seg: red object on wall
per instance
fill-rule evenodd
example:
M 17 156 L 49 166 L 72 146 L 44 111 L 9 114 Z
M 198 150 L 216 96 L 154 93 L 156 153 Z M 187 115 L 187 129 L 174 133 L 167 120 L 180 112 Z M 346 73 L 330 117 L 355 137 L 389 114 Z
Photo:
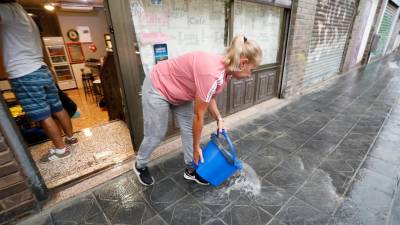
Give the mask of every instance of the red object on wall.
M 97 46 L 95 44 L 91 44 L 89 47 L 89 48 L 93 53 L 97 51 Z

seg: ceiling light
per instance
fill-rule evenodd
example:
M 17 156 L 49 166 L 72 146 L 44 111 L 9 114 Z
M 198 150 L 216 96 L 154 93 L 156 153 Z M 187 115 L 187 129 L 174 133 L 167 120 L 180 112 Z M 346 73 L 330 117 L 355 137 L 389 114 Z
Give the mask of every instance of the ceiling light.
M 54 11 L 55 8 L 53 4 L 51 3 L 46 3 L 44 6 L 45 9 L 49 11 Z

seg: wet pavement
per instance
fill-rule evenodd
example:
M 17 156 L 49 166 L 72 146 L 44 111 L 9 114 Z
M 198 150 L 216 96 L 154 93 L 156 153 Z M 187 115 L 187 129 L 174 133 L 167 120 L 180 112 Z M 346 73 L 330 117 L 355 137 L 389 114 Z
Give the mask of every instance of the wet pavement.
M 400 225 L 400 197 L 399 188 L 400 166 L 400 69 L 393 61 L 397 59 L 393 56 L 383 61 L 374 63 L 359 71 L 355 71 L 332 82 L 322 90 L 299 98 L 273 113 L 251 119 L 248 123 L 230 131 L 239 155 L 245 164 L 244 170 L 219 188 L 199 186 L 183 179 L 183 156 L 179 153 L 174 153 L 154 162 L 151 168 L 157 183 L 151 187 L 145 188 L 139 184 L 132 172 L 127 173 L 77 197 L 57 205 L 21 224 L 49 225 L 84 224 L 100 225 L 105 224 L 169 225 L 266 225 L 317 225 L 321 224 L 340 225 Z

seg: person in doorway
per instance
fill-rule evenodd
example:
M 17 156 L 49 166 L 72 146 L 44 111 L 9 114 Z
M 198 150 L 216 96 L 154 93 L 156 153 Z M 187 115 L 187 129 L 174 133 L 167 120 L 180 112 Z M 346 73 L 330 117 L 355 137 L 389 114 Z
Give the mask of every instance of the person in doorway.
M 77 138 L 73 136 L 73 133 L 71 121 L 67 113 L 63 108 L 58 95 L 58 91 L 53 80 L 50 72 L 43 60 L 43 55 L 40 34 L 36 24 L 23 8 L 14 0 L 6 0 L 0 2 L 0 38 L 1 48 L 7 73 L 9 74 L 9 80 L 13 90 L 17 98 L 27 115 L 34 121 L 38 121 L 51 141 L 55 145 L 39 161 L 44 163 L 64 158 L 70 156 L 71 152 L 69 146 L 77 143 Z M 58 121 L 66 135 L 65 139 L 62 138 L 62 132 L 57 122 Z
M 250 76 L 252 69 L 259 65 L 262 57 L 262 51 L 257 43 L 242 36 L 235 36 L 225 54 L 226 55 L 216 55 L 204 52 L 192 52 L 173 59 L 162 61 L 155 65 L 150 76 L 145 77 L 142 89 L 142 100 L 144 123 L 144 138 L 139 149 L 133 168 L 140 182 L 144 185 L 151 185 L 155 182 L 147 167 L 151 154 L 164 138 L 167 130 L 169 110 L 174 112 L 180 127 L 186 168 L 184 174 L 185 179 L 194 181 L 206 186 L 207 182 L 197 175 L 192 163 L 204 162 L 200 141 L 203 125 L 204 115 L 207 109 L 215 119 L 220 131 L 225 127 L 218 109 L 215 96 L 223 90 L 232 76 L 237 79 L 242 79 Z

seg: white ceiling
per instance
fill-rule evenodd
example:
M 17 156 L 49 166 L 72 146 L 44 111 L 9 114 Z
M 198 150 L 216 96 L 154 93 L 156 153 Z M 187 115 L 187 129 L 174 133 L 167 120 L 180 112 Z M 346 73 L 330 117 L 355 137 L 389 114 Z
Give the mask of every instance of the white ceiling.
M 44 5 L 44 3 L 48 2 L 57 3 L 69 3 L 80 4 L 96 6 L 102 6 L 103 4 L 103 0 L 49 0 L 51 1 L 43 0 L 17 0 L 17 2 L 24 6 L 38 7 L 38 6 L 40 7 Z

